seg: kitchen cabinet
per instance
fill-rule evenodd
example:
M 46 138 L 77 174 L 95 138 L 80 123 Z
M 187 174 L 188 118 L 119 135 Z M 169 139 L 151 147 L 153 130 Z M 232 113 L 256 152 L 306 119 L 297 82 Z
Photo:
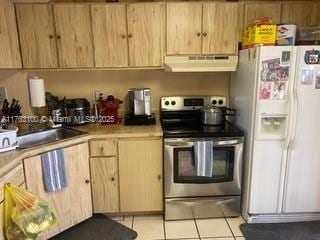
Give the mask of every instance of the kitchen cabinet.
M 21 59 L 19 45 L 18 35 L 15 17 L 15 13 L 14 6 L 11 1 L 7 0 L 0 0 L 0 51 L 1 55 L 0 60 L 0 69 L 13 68 L 20 68 L 22 67 L 21 63 Z
M 89 144 L 90 144 L 90 156 L 92 157 L 111 156 L 116 156 L 117 154 L 117 140 L 111 139 L 97 139 L 95 140 L 91 140 Z
M 203 28 L 202 32 L 203 38 L 203 43 L 202 54 L 235 54 L 237 50 L 238 40 L 238 21 L 239 7 L 238 3 L 232 3 L 205 2 L 203 5 Z
M 119 191 L 118 168 L 118 161 L 116 156 L 111 157 L 102 157 L 90 158 L 91 179 L 92 185 L 93 209 L 95 213 L 110 213 L 119 212 Z
M 202 48 L 202 2 L 175 2 L 173 3 L 167 3 L 167 27 L 166 25 L 167 33 L 167 55 L 194 54 L 201 54 Z
M 93 205 L 93 209 L 94 213 L 114 213 L 120 211 L 119 206 L 119 189 L 118 166 L 118 160 L 117 156 L 118 154 L 117 147 L 118 147 L 116 139 L 94 139 L 96 140 L 91 140 L 89 144 L 90 148 L 90 163 L 91 177 L 92 187 Z
M 282 21 L 280 21 L 281 15 L 281 3 L 279 2 L 273 2 L 271 3 L 247 3 L 245 4 L 244 17 L 244 27 L 248 26 L 251 23 L 257 18 L 270 17 L 272 18 L 274 24 L 278 24 Z
M 54 20 L 52 8 L 52 5 L 44 4 L 17 4 L 16 7 L 17 19 L 19 31 L 19 35 L 21 47 L 21 52 L 23 64 L 23 68 L 58 68 L 58 61 L 56 40 L 56 36 L 54 24 Z
M 320 24 L 320 17 L 319 13 L 320 9 L 320 4 L 317 2 L 302 2 L 296 3 L 292 2 L 290 3 L 283 3 L 282 6 L 281 18 L 281 22 L 288 23 L 292 23 L 296 24 L 300 27 L 306 27 L 315 26 Z
M 139 3 L 129 4 L 127 9 L 128 25 L 129 58 L 129 62 L 131 67 L 162 66 L 163 56 L 164 28 L 164 20 L 163 3 L 156 2 L 158 3 Z
M 96 67 L 137 67 L 162 66 L 164 39 L 164 20 L 163 3 L 135 3 L 133 4 L 115 4 L 109 5 L 95 4 L 91 6 L 93 37 L 95 52 L 95 61 Z
M 181 3 L 167 3 L 167 55 L 194 54 L 235 54 L 237 49 L 238 39 L 238 29 L 239 7 L 238 3 L 212 2 L 199 2 Z
M 58 54 L 59 64 L 61 68 L 87 68 L 94 67 L 94 55 L 92 39 L 92 30 L 91 23 L 90 6 L 87 4 L 81 4 L 72 3 L 68 4 L 57 4 L 53 5 L 56 31 L 57 36 L 57 40 Z
M 126 212 L 158 211 L 163 211 L 163 192 L 162 169 L 162 140 L 159 138 L 155 138 L 151 139 L 120 139 L 118 143 L 119 159 L 119 170 L 120 192 L 120 212 Z
M 94 48 L 95 62 L 95 67 L 128 67 L 128 49 L 127 32 L 126 9 L 126 4 L 95 4 L 91 6 L 92 23 Z
M 52 236 L 92 216 L 92 205 L 90 181 L 89 160 L 89 152 L 87 143 L 82 143 L 76 145 L 64 148 L 64 152 L 67 178 L 67 187 L 62 190 L 50 193 L 46 192 L 44 188 L 41 163 L 41 156 L 39 155 L 24 159 L 24 163 L 25 177 L 27 190 L 33 193 L 49 203 L 50 208 L 51 207 L 57 218 L 57 223 L 47 232 L 42 237 L 42 239 L 47 239 Z

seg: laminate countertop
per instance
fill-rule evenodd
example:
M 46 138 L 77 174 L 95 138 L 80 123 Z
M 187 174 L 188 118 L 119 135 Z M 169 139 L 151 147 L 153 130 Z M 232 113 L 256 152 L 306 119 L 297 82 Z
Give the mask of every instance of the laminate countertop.
M 0 178 L 21 163 L 24 158 L 30 157 L 45 152 L 50 151 L 54 149 L 61 148 L 89 141 L 90 139 L 113 138 L 135 138 L 158 137 L 162 137 L 163 133 L 161 125 L 158 119 L 155 125 L 135 126 L 126 126 L 122 124 L 118 125 L 111 125 L 91 124 L 75 127 L 77 129 L 86 132 L 82 135 L 67 139 L 59 141 L 41 145 L 26 149 L 18 149 L 3 153 L 0 153 Z

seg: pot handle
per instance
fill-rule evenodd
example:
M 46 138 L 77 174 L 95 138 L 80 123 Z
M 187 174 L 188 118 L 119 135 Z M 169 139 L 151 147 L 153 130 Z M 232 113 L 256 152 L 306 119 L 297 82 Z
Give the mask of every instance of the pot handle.
M 229 108 L 225 108 L 225 115 L 230 116 L 236 116 L 237 111 L 234 109 Z

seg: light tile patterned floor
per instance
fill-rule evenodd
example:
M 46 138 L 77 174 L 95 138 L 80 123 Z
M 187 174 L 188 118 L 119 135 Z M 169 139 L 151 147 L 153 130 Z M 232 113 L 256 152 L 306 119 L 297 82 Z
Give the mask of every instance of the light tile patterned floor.
M 191 220 L 169 221 L 164 221 L 162 215 L 149 215 L 147 216 L 123 216 L 112 218 L 122 224 L 136 231 L 138 234 L 137 240 L 163 240 L 167 239 L 174 240 L 213 240 L 245 240 L 239 228 L 240 224 L 244 223 L 243 217 L 235 218 L 226 218 L 204 219 Z

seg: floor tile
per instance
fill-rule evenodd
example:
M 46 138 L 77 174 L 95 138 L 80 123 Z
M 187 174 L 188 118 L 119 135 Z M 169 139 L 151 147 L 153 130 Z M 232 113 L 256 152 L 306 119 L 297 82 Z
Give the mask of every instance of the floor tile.
M 163 215 L 136 215 L 135 217 L 134 215 L 135 220 L 146 220 L 159 219 L 163 219 Z
M 115 221 L 123 221 L 124 220 L 124 216 L 107 216 L 110 218 Z
M 236 240 L 247 240 L 243 237 L 236 237 Z
M 196 222 L 200 235 L 201 238 L 208 237 L 206 238 L 219 237 L 233 237 L 232 233 L 225 219 L 223 218 L 218 218 L 214 219 L 197 219 Z
M 172 239 L 187 238 L 185 239 L 192 238 L 199 238 L 199 237 L 194 220 L 180 220 L 178 221 L 165 221 L 165 227 L 166 239 Z
M 136 217 L 134 217 L 133 222 L 133 230 L 134 230 L 138 233 L 138 237 L 137 240 L 143 240 L 164 239 L 164 233 L 163 220 L 161 219 L 137 219 L 136 221 Z
M 131 229 L 133 224 L 133 216 L 125 216 L 123 220 L 121 221 L 117 221 L 120 223 Z
M 225 237 L 227 238 L 224 237 L 222 238 L 201 238 L 201 240 L 236 240 L 232 237 Z
M 243 236 L 243 235 L 239 227 L 242 223 L 245 223 L 244 219 L 240 216 L 241 217 L 233 218 L 226 218 L 227 221 L 235 237 L 240 236 L 240 237 Z

